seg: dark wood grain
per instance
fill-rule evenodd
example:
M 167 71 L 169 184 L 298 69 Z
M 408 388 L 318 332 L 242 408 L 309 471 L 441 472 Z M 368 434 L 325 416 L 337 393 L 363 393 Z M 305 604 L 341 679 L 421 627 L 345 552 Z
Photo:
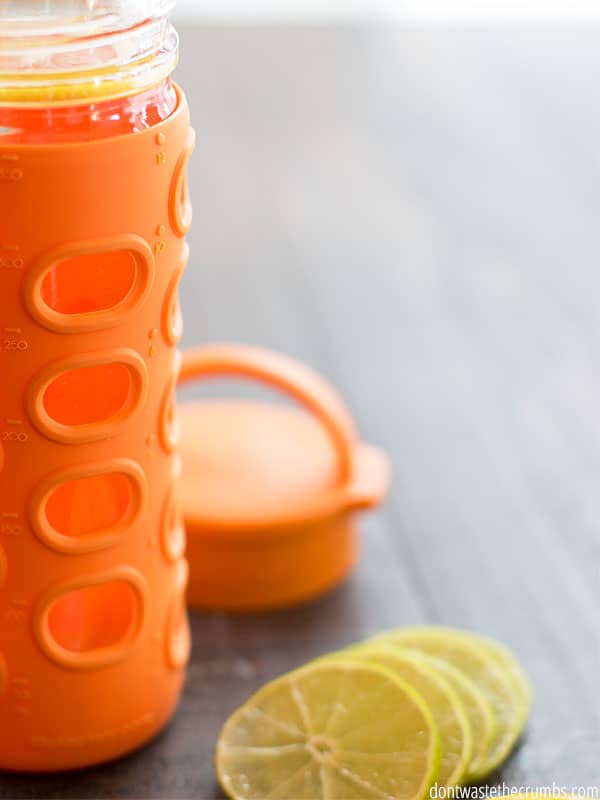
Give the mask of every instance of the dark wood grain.
M 0 798 L 217 798 L 211 762 L 215 736 L 228 713 L 265 680 L 318 654 L 394 624 L 425 621 L 464 626 L 496 635 L 516 649 L 533 678 L 537 700 L 527 738 L 498 778 L 512 785 L 600 785 L 600 104 L 597 87 L 600 68 L 600 28 L 262 28 L 184 29 L 179 79 L 189 94 L 199 145 L 190 171 L 195 211 L 191 263 L 184 281 L 185 343 L 238 340 L 280 348 L 320 369 L 345 395 L 366 439 L 386 447 L 394 466 L 393 492 L 383 512 L 364 521 L 364 557 L 355 579 L 316 603 L 288 612 L 247 617 L 193 613 L 194 651 L 185 696 L 172 726 L 145 750 L 110 766 L 61 777 L 0 776 Z

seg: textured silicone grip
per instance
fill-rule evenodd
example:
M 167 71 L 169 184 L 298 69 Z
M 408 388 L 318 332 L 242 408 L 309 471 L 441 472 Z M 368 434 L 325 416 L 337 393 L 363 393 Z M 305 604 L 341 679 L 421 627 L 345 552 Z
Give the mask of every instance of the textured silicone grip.
M 182 523 L 174 499 L 174 484 L 179 467 L 174 402 L 180 328 L 177 286 L 188 254 L 184 239 L 191 217 L 185 174 L 194 139 L 183 94 L 171 117 L 144 132 L 79 144 L 0 147 L 0 343 L 2 386 L 0 399 L 0 769 L 55 770 L 101 762 L 137 747 L 161 728 L 176 705 L 189 652 L 189 632 L 184 603 L 187 574 Z

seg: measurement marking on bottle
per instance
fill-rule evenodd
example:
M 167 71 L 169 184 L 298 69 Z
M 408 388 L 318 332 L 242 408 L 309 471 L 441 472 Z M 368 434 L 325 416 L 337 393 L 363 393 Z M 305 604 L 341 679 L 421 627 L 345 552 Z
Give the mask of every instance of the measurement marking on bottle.
M 8 182 L 19 182 L 23 177 L 23 170 L 16 168 L 0 167 L 0 180 Z
M 11 680 L 11 694 L 15 704 L 15 712 L 21 716 L 31 716 L 31 707 L 32 693 L 30 687 L 30 682 L 28 678 L 24 677 L 16 677 Z
M 29 441 L 29 435 L 22 431 L 0 431 L 0 441 L 4 442 L 21 443 L 19 444 L 25 443 Z
M 19 516 L 16 511 L 0 511 L 0 534 L 3 536 L 20 536 L 23 532 L 23 528 L 19 520 Z M 9 520 L 7 522 L 1 520 Z
M 3 252 L 18 253 L 21 249 L 19 244 L 15 243 L 0 242 L 0 251 Z
M 23 423 L 23 421 L 18 419 L 7 419 L 6 422 L 10 425 L 22 425 Z
M 149 331 L 148 338 L 150 339 L 150 343 L 149 347 L 148 352 L 149 357 L 154 357 L 157 353 L 156 340 L 159 334 L 158 328 L 154 328 Z
M 165 250 L 166 246 L 166 242 L 163 240 L 158 240 L 155 244 L 154 246 L 154 250 L 155 254 L 159 254 L 163 252 Z
M 0 159 L 4 160 L 17 161 L 19 160 L 20 156 L 16 153 L 4 153 L 0 154 Z
M 0 256 L 0 268 L 7 269 L 13 269 L 18 270 L 23 268 L 24 264 L 24 260 L 20 256 L 10 257 Z
M 32 736 L 31 741 L 36 747 L 41 747 L 53 750 L 77 749 L 97 742 L 104 744 L 113 738 L 134 732 L 139 729 L 147 729 L 155 723 L 155 713 L 150 711 L 137 718 L 129 719 L 124 723 L 111 728 L 88 730 L 80 736 L 54 736 L 38 735 Z
M 8 338 L 4 338 L 0 344 L 0 350 L 8 352 L 22 352 L 26 351 L 29 347 L 29 343 L 25 340 L 20 340 Z
M 155 435 L 151 434 L 147 436 L 145 444 L 146 444 L 146 458 L 148 463 L 151 463 L 153 461 L 155 454 L 155 447 L 157 439 Z
M 11 536 L 15 537 L 22 535 L 22 527 L 18 524 L 12 523 L 0 522 L 0 535 Z
M 21 328 L 6 327 L 4 330 L 6 333 L 15 334 L 21 334 Z

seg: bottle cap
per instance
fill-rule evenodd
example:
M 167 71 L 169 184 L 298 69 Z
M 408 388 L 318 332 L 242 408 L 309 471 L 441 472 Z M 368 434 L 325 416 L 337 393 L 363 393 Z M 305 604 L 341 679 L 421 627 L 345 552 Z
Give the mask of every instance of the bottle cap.
M 263 383 L 294 399 L 300 407 L 264 402 L 225 400 L 185 403 L 178 406 L 182 463 L 179 496 L 187 530 L 190 577 L 188 600 L 193 607 L 238 611 L 283 607 L 315 597 L 345 579 L 357 561 L 358 543 L 353 513 L 380 504 L 388 487 L 388 462 L 380 450 L 361 443 L 347 408 L 335 390 L 313 371 L 286 356 L 258 348 L 225 345 L 187 350 L 183 356 L 180 383 L 219 377 L 245 378 Z

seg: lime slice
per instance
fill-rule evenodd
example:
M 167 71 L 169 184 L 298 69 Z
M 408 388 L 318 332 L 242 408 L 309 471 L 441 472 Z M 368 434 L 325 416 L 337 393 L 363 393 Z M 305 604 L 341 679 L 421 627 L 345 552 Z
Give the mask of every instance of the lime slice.
M 426 654 L 446 661 L 476 683 L 492 705 L 496 719 L 496 729 L 488 751 L 473 777 L 480 779 L 494 770 L 507 758 L 523 730 L 528 712 L 528 704 L 524 702 L 515 688 L 513 681 L 506 671 L 490 653 L 488 648 L 482 647 L 475 637 L 466 632 L 434 626 L 396 629 L 379 635 L 371 643 L 384 641 L 417 650 Z
M 469 633 L 469 634 L 479 645 L 486 652 L 499 664 L 506 673 L 520 699 L 526 706 L 528 712 L 530 708 L 532 699 L 532 687 L 529 679 L 516 657 L 508 647 L 488 637 Z
M 432 715 L 440 736 L 441 754 L 440 767 L 437 778 L 437 785 L 451 788 L 461 783 L 466 776 L 470 763 L 473 745 L 472 732 L 467 715 L 458 695 L 447 680 L 436 671 L 427 657 L 415 651 L 410 651 L 392 647 L 365 645 L 361 648 L 356 648 L 342 654 L 386 667 L 416 690 L 426 703 Z
M 387 668 L 353 659 L 322 659 L 267 684 L 230 717 L 220 734 L 216 751 L 216 769 L 222 788 L 234 800 L 380 800 L 423 800 L 438 773 L 440 757 L 438 733 L 428 707 L 416 692 Z
M 469 678 L 446 661 L 428 656 L 424 656 L 430 663 L 450 684 L 459 698 L 468 718 L 472 734 L 473 747 L 471 758 L 465 779 L 467 783 L 478 779 L 480 769 L 490 748 L 496 729 L 496 718 L 491 704 L 482 690 Z M 401 648 L 396 648 L 408 652 L 419 652 Z

